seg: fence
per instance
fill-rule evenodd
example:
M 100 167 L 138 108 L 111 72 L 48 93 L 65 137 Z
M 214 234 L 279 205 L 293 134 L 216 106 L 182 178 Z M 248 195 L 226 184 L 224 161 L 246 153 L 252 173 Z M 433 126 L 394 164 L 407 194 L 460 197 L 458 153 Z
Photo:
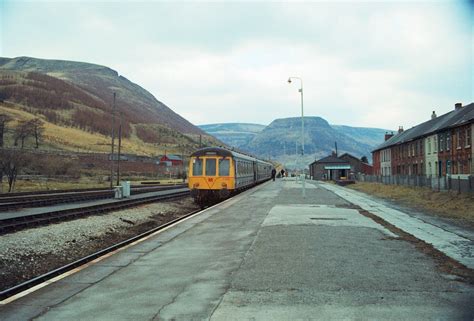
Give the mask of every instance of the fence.
M 360 174 L 356 176 L 357 181 L 368 182 L 376 182 L 385 184 L 410 186 L 417 187 L 427 187 L 437 191 L 451 191 L 459 193 L 474 193 L 474 175 L 453 175 L 437 177 L 438 176 L 427 176 L 421 175 L 419 176 L 405 175 L 381 176 Z

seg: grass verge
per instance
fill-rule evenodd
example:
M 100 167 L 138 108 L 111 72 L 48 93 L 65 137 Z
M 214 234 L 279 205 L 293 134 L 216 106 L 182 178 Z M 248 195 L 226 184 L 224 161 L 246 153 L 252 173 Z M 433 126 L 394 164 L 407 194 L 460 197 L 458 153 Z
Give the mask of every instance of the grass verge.
M 386 185 L 379 183 L 358 182 L 355 184 L 349 185 L 346 187 L 385 199 L 399 203 L 402 205 L 414 208 L 424 212 L 428 212 L 440 217 L 448 218 L 458 220 L 474 228 L 474 195 L 470 194 L 459 194 L 452 192 L 441 192 L 433 191 L 427 188 L 392 185 Z

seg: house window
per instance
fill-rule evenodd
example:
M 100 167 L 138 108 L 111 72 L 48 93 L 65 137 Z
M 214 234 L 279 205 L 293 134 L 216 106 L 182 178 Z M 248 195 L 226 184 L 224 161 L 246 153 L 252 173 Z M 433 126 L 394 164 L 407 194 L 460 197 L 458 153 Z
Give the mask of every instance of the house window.
M 468 128 L 466 130 L 466 136 L 465 134 L 466 140 L 465 147 L 470 147 L 471 143 L 471 130 L 472 129 Z
M 461 135 L 460 135 L 461 133 L 459 129 L 456 130 L 456 131 L 457 149 L 460 149 L 461 147 Z
M 428 138 L 427 144 L 428 146 L 428 154 L 431 154 L 431 138 Z
M 437 139 L 436 135 L 433 139 L 433 153 L 436 153 L 437 151 Z
M 432 175 L 432 166 L 430 161 L 428 164 L 429 166 L 428 167 L 429 169 L 428 174 L 431 175 Z
M 451 139 L 451 135 L 449 132 L 446 137 L 446 150 L 449 151 L 450 149 Z

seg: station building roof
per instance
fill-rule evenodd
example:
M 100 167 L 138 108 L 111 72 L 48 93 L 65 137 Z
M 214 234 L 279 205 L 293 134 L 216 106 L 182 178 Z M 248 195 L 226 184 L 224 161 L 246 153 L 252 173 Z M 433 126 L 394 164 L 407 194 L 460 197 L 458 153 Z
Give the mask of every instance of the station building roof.
M 329 164 L 327 163 L 334 164 L 348 164 L 348 162 L 335 156 L 333 156 L 331 155 L 315 161 L 314 162 L 310 164 L 312 165 L 317 163 L 320 164 Z

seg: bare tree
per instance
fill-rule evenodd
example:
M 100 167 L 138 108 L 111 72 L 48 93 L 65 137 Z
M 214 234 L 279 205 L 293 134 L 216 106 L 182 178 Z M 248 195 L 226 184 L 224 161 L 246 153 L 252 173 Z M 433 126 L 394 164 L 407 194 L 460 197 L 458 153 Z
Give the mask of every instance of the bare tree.
M 38 148 L 39 146 L 39 140 L 42 138 L 44 131 L 45 130 L 43 121 L 38 118 L 34 118 L 36 119 L 33 119 L 28 122 L 31 127 L 30 130 L 35 139 L 35 148 Z
M 0 148 L 4 146 L 4 137 L 6 125 L 8 122 L 12 120 L 12 119 L 9 115 L 5 114 L 0 114 Z
M 4 140 L 4 135 L 6 131 L 6 124 L 13 119 L 9 115 L 5 114 L 0 114 L 0 158 L 2 158 L 4 151 L 3 152 Z M 3 168 L 0 162 L 0 193 L 3 192 Z
M 25 141 L 28 137 L 33 136 L 33 133 L 30 121 L 22 120 L 20 120 L 17 125 L 14 131 L 14 146 L 18 146 L 18 142 L 20 141 L 21 142 L 21 146 L 20 146 L 23 150 Z
M 20 150 L 16 150 L 14 149 L 10 150 L 6 150 L 2 149 L 0 156 L 0 168 L 6 176 L 8 180 L 8 186 L 9 184 L 8 192 L 12 192 L 15 184 L 18 173 L 29 163 L 29 158 L 27 154 Z

